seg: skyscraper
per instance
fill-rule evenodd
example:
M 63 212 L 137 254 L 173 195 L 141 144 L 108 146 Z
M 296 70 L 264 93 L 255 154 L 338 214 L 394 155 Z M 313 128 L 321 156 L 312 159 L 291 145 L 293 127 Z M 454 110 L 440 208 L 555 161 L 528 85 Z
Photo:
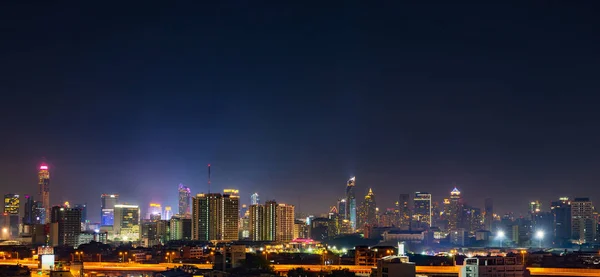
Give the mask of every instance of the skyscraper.
M 114 223 L 113 228 L 115 237 L 119 237 L 120 241 L 137 241 L 141 239 L 140 212 L 140 208 L 136 205 L 118 204 L 114 206 Z
M 162 208 L 161 204 L 157 203 L 150 203 L 149 205 L 148 212 L 146 217 L 147 219 L 151 219 L 152 217 L 156 217 L 156 214 L 160 220 L 161 216 L 162 218 Z
M 347 205 L 346 200 L 344 197 L 343 199 L 339 199 L 337 205 L 338 214 L 339 214 L 341 220 L 342 220 L 346 219 L 347 213 L 346 209 Z
M 255 205 L 260 204 L 259 197 L 258 193 L 255 193 L 251 195 L 251 205 Z
M 47 218 L 50 214 L 50 177 L 48 165 L 42 164 L 39 169 L 38 176 L 39 194 L 39 198 L 42 203 L 44 210 L 44 214 L 40 216 L 40 221 L 42 224 L 45 223 Z
M 484 208 L 484 214 L 485 212 L 484 219 L 484 224 L 485 230 L 492 232 L 493 222 L 494 218 L 493 213 L 493 202 L 492 198 L 487 198 L 485 199 Z
M 250 239 L 254 241 L 275 241 L 277 238 L 277 219 L 278 205 L 274 200 L 270 200 L 266 201 L 264 205 L 258 204 L 250 206 Z
M 163 214 L 163 218 L 161 219 L 166 220 L 170 220 L 172 216 L 172 211 L 171 206 L 165 206 Z
M 23 220 L 23 224 L 29 225 L 33 224 L 34 220 L 33 214 L 34 212 L 34 203 L 33 198 L 29 195 L 25 195 L 24 215 Z
M 347 209 L 346 207 L 347 214 L 346 218 L 349 219 L 351 224 L 352 230 L 355 230 L 357 226 L 357 212 L 356 208 L 355 187 L 355 177 L 353 177 L 348 180 L 346 188 L 346 197 Z
M 369 191 L 365 197 L 363 202 L 361 206 L 360 213 L 359 228 L 363 228 L 367 225 L 369 226 L 373 226 L 377 224 L 376 204 L 375 200 L 375 196 L 370 187 Z
M 179 196 L 178 203 L 178 214 L 183 217 L 190 217 L 191 213 L 190 208 L 191 192 L 190 188 L 182 184 L 179 184 L 178 191 Z
M 75 203 L 74 208 L 81 210 L 81 223 L 85 223 L 87 219 L 87 204 L 76 204 Z
M 33 223 L 31 224 L 43 224 L 43 222 L 45 215 L 45 210 L 41 201 L 33 201 L 32 216 Z
M 398 204 L 398 223 L 399 227 L 401 227 L 406 228 L 410 226 L 411 222 L 411 217 L 410 198 L 409 194 L 400 194 Z
M 572 238 L 582 243 L 591 243 L 595 241 L 597 224 L 594 220 L 593 214 L 594 210 L 592 202 L 589 198 L 575 198 L 571 203 L 571 228 Z
M 554 216 L 554 243 L 560 246 L 566 245 L 571 238 L 571 203 L 567 197 L 560 197 L 559 201 L 555 201 L 551 202 L 551 211 Z
M 20 196 L 17 194 L 4 194 L 4 213 L 8 216 L 10 231 L 10 235 L 15 238 L 19 232 L 19 222 L 20 200 Z
M 211 241 L 233 241 L 239 238 L 238 230 L 239 218 L 239 196 L 237 190 L 226 189 L 223 194 L 218 193 L 200 194 L 193 198 L 192 203 L 192 236 L 194 240 Z
M 78 238 L 81 231 L 81 210 L 77 208 L 71 208 L 59 206 L 54 206 L 51 210 L 51 221 L 53 224 L 57 224 L 57 228 L 52 228 L 57 232 L 56 236 L 52 236 L 53 238 L 57 238 L 56 244 L 61 246 L 65 245 L 69 246 L 74 247 L 78 244 Z
M 114 222 L 115 215 L 114 212 L 115 207 L 118 203 L 119 195 L 117 194 L 102 194 L 101 197 L 101 225 L 104 226 L 113 226 Z
M 461 198 L 461 193 L 455 186 L 450 195 L 450 201 L 448 221 L 448 228 L 450 232 L 454 232 L 459 228 L 465 226 L 461 226 L 462 218 L 463 214 L 463 210 Z
M 431 227 L 431 194 L 424 192 L 416 192 L 413 200 L 414 206 L 413 218 L 418 225 L 417 227 L 422 228 L 426 228 Z
M 293 237 L 294 235 L 295 209 L 294 205 L 284 204 L 279 203 L 276 209 L 276 231 L 277 235 L 276 237 L 276 241 L 281 242 L 288 242 L 294 239 Z

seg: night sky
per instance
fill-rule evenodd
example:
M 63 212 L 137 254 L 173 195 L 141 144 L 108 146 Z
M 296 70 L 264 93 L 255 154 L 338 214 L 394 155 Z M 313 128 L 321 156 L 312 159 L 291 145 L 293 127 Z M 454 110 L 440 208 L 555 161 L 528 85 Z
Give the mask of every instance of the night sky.
M 33 193 L 37 199 L 37 168 L 44 157 L 51 168 L 51 202 L 88 203 L 91 221 L 99 220 L 100 193 L 120 193 L 122 201 L 147 206 L 151 200 L 175 207 L 179 182 L 191 186 L 193 194 L 207 191 L 207 164 L 212 163 L 212 191 L 238 187 L 244 204 L 255 191 L 264 198 L 297 205 L 300 212 L 323 213 L 343 195 L 347 178 L 356 175 L 359 200 L 372 186 L 379 208 L 391 207 L 399 194 L 429 191 L 438 201 L 450 194 L 455 182 L 468 203 L 482 207 L 484 197 L 493 197 L 498 212 L 526 212 L 528 200 L 541 199 L 547 210 L 549 201 L 560 196 L 588 196 L 600 204 L 600 81 L 600 8 L 595 1 L 518 1 L 505 5 L 472 5 L 446 4 L 413 6 L 387 3 L 379 6 L 368 1 L 359 6 L 353 1 L 227 1 L 149 1 L 49 3 L 28 4 L 21 1 L 0 4 L 0 193 Z

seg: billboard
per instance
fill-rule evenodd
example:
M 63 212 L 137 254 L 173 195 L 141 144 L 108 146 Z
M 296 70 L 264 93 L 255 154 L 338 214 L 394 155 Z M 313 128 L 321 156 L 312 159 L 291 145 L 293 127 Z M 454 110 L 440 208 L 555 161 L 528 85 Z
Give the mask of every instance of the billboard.
M 51 254 L 53 255 L 42 255 L 41 258 L 41 269 L 44 270 L 52 270 L 54 267 L 55 259 L 55 255 Z

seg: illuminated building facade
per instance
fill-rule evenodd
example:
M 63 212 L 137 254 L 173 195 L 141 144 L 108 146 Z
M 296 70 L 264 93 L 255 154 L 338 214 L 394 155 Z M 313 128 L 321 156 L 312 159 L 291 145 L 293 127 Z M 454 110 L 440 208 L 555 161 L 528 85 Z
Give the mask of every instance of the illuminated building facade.
M 347 213 L 345 217 L 346 219 L 350 220 L 351 226 L 354 231 L 357 227 L 357 212 L 355 192 L 355 177 L 353 177 L 348 180 L 346 188 L 346 202 L 347 206 L 345 210 L 346 210 Z
M 238 230 L 239 222 L 239 196 L 237 190 L 226 189 L 223 194 L 218 193 L 200 194 L 193 198 L 192 205 L 192 239 L 206 241 L 231 241 L 238 240 L 239 236 Z
M 178 189 L 178 195 L 179 193 L 178 201 L 178 214 L 181 216 L 186 217 L 190 217 L 191 215 L 190 205 L 191 197 L 191 192 L 190 188 L 182 184 L 179 184 Z
M 359 228 L 363 228 L 366 226 L 375 226 L 377 223 L 377 214 L 376 207 L 375 196 L 370 187 L 369 191 L 365 197 L 360 209 L 359 216 Z
M 5 194 L 4 197 L 4 213 L 6 213 L 10 215 L 19 215 L 20 201 L 20 196 L 17 194 Z
M 493 202 L 492 198 L 486 198 L 484 202 L 484 229 L 488 231 L 492 232 L 494 218 L 493 213 Z
M 140 208 L 136 205 L 116 204 L 114 207 L 114 223 L 113 227 L 115 240 L 126 241 L 138 241 L 142 238 L 140 236 L 141 231 L 140 220 Z
M 581 243 L 593 243 L 596 238 L 596 226 L 597 224 L 594 220 L 594 208 L 592 202 L 589 198 L 575 198 L 571 203 L 571 231 L 572 239 L 579 241 Z
M 165 206 L 165 207 L 162 218 L 164 220 L 171 220 L 169 219 L 173 216 L 171 207 L 169 206 Z
M 50 178 L 49 169 L 48 165 L 42 164 L 39 169 L 38 176 L 39 194 L 39 198 L 42 203 L 42 207 L 44 208 L 44 212 L 40 218 L 40 222 L 43 224 L 47 222 L 47 218 L 50 214 Z
M 192 222 L 191 218 L 181 217 L 177 215 L 174 215 L 169 222 L 169 228 L 170 240 L 192 240 L 192 231 L 191 233 L 192 227 L 191 228 Z
M 256 205 L 260 204 L 259 197 L 258 193 L 255 193 L 251 195 L 251 205 Z
M 32 216 L 33 224 L 43 224 L 43 222 L 45 215 L 45 210 L 41 201 L 33 201 Z
M 413 200 L 414 208 L 413 218 L 418 228 L 426 228 L 431 227 L 431 213 L 432 207 L 431 198 L 431 194 L 424 192 L 416 192 Z
M 463 206 L 461 198 L 461 193 L 455 186 L 450 195 L 450 202 L 448 218 L 448 231 L 453 232 L 464 226 L 461 226 L 461 222 L 463 221 Z
M 346 219 L 347 212 L 346 211 L 347 206 L 345 197 L 344 199 L 339 199 L 337 203 L 337 207 L 338 215 L 339 213 L 341 219 Z
M 76 204 L 75 203 L 74 208 L 82 210 L 81 211 L 81 223 L 86 223 L 87 219 L 87 204 Z
M 162 218 L 162 208 L 161 204 L 157 203 L 150 203 L 149 206 L 147 216 L 148 219 L 155 218 L 154 216 L 157 215 L 159 220 Z
M 265 214 L 263 205 L 255 204 L 250 206 L 249 211 L 249 217 L 250 229 L 249 236 L 252 241 L 264 241 L 266 237 L 266 229 L 264 226 L 264 221 Z
M 101 225 L 104 226 L 112 226 L 114 225 L 115 213 L 115 207 L 118 203 L 119 195 L 117 194 L 102 194 L 101 197 Z
M 288 242 L 294 239 L 294 232 L 295 212 L 295 208 L 293 205 L 285 204 L 278 204 L 276 208 L 276 241 L 281 242 Z
M 400 194 L 399 199 L 399 200 L 396 205 L 397 212 L 398 216 L 398 221 L 397 226 L 401 227 L 402 228 L 407 228 L 410 226 L 411 222 L 411 217 L 410 198 L 409 194 Z

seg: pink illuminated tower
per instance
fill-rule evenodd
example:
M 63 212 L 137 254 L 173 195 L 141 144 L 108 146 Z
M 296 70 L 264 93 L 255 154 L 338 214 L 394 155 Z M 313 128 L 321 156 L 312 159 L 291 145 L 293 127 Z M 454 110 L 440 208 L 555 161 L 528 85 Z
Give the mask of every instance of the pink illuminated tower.
M 44 210 L 44 214 L 42 218 L 40 218 L 41 223 L 43 224 L 47 223 L 50 212 L 50 177 L 48 165 L 42 164 L 39 168 L 38 176 L 39 178 L 39 197 L 42 202 L 42 206 Z

